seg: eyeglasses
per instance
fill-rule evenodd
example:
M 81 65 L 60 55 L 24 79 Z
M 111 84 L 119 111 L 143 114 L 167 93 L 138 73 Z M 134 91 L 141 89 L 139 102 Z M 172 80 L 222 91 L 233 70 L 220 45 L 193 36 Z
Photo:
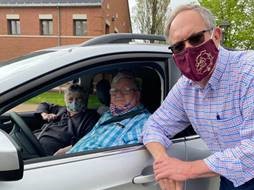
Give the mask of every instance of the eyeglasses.
M 197 46 L 203 43 L 205 39 L 205 35 L 204 37 L 205 32 L 211 31 L 214 28 L 210 28 L 210 29 L 203 30 L 197 33 L 191 35 L 191 36 L 184 40 L 176 43 L 169 47 L 170 50 L 171 48 L 171 51 L 175 54 L 182 52 L 185 48 L 185 42 L 188 41 L 188 43 L 192 45 L 193 46 Z
M 133 91 L 137 91 L 137 89 L 133 88 L 125 88 L 121 89 L 111 88 L 109 92 L 110 92 L 110 95 L 114 96 L 118 93 L 120 93 L 124 95 L 130 95 Z

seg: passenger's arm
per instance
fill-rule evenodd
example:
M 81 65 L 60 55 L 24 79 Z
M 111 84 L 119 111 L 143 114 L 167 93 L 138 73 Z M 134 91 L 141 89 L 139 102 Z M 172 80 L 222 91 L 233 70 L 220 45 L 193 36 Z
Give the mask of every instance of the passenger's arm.
M 54 153 L 54 156 L 59 155 L 63 155 L 67 152 L 72 148 L 72 145 L 65 147 L 60 149 Z

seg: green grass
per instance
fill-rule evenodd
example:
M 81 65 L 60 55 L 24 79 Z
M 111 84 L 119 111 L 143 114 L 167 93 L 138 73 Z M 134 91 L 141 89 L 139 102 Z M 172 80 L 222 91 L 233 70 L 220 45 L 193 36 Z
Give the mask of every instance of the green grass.
M 41 94 L 31 99 L 24 103 L 29 104 L 39 104 L 43 102 L 47 102 L 55 104 L 64 106 L 65 105 L 64 98 L 64 94 L 62 93 L 50 91 Z M 88 108 L 97 108 L 100 104 L 100 102 L 98 100 L 96 95 L 90 95 L 89 97 L 88 104 Z
M 55 92 L 49 91 L 51 92 L 46 92 L 39 95 L 31 99 L 26 102 L 28 104 L 38 104 L 44 102 L 48 102 L 53 103 L 59 105 L 65 105 L 64 100 L 64 95 L 63 93 Z
M 88 101 L 88 108 L 94 109 L 99 107 L 101 104 L 96 95 L 90 95 Z

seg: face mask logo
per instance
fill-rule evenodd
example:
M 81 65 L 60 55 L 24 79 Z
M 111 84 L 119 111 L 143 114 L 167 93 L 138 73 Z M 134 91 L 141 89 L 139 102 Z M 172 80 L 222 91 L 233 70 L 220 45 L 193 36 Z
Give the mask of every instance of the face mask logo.
M 173 57 L 177 66 L 186 77 L 194 81 L 200 81 L 211 74 L 211 72 L 214 68 L 219 51 L 217 47 L 215 45 L 212 39 L 211 39 L 199 46 L 195 47 L 186 48 L 183 52 L 176 54 L 173 55 Z
M 212 54 L 206 51 L 208 50 L 204 50 L 202 51 L 201 51 L 199 55 L 198 55 L 196 59 L 196 63 L 195 66 L 198 74 L 204 74 L 206 72 L 210 72 L 212 68 L 213 62 L 213 58 L 215 58 L 211 55 Z

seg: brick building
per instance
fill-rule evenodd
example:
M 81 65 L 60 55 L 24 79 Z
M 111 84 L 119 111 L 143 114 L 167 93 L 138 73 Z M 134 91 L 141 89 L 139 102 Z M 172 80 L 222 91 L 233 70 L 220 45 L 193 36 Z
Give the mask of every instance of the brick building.
M 83 42 L 96 36 L 109 33 L 120 32 L 128 33 L 131 32 L 131 25 L 128 0 L 0 0 L 0 61 L 2 61 L 22 55 L 35 50 L 62 45 L 75 44 Z

